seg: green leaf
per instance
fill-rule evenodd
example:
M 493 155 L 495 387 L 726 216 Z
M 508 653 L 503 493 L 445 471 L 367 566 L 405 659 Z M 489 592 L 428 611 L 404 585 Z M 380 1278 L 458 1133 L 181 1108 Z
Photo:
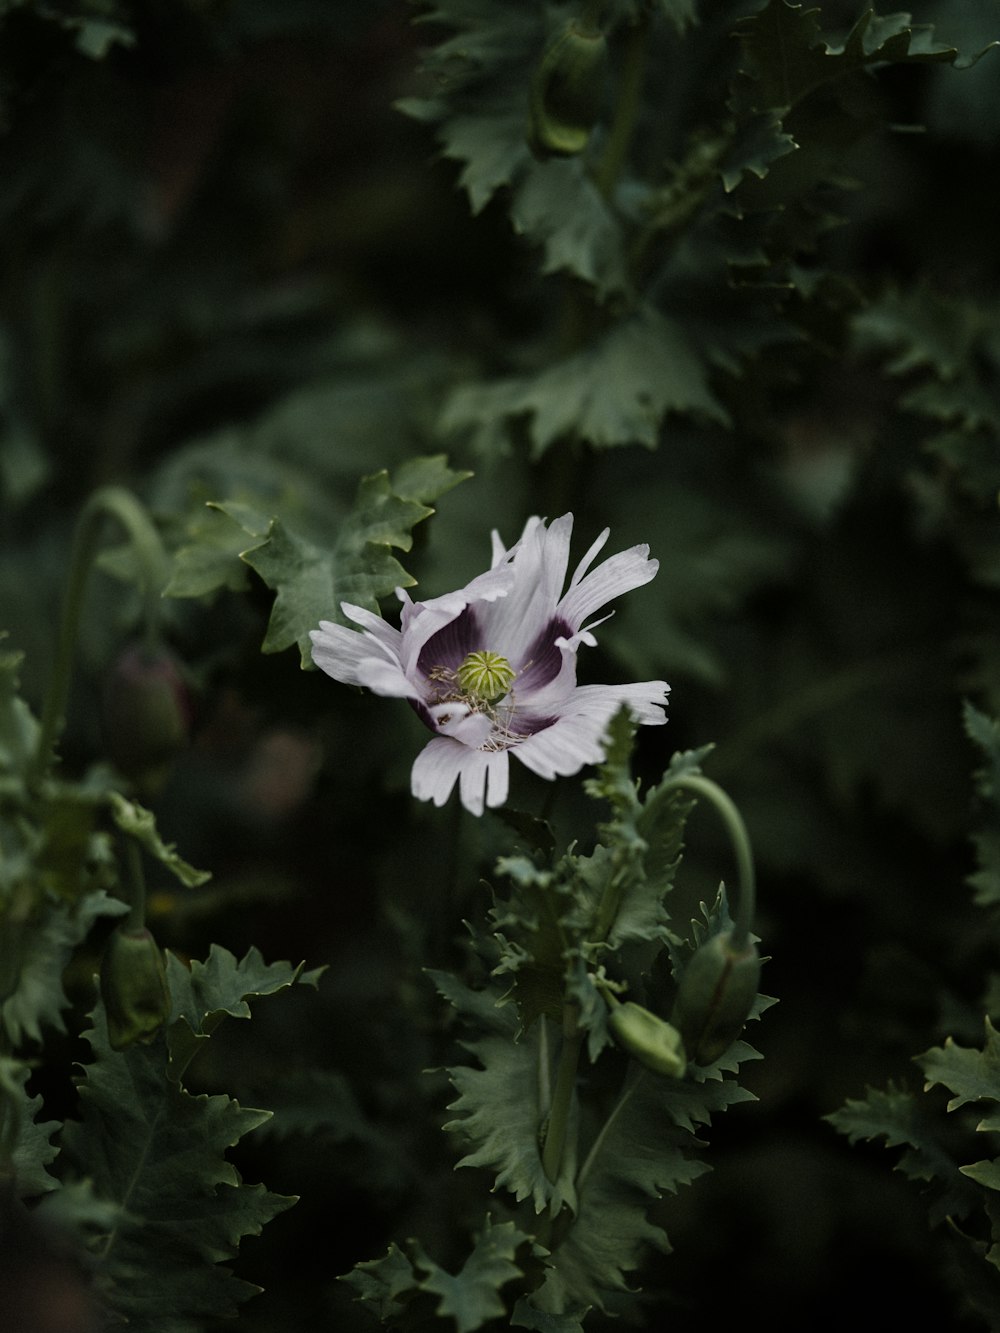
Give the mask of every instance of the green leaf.
M 210 872 L 196 870 L 178 855 L 173 844 L 165 844 L 159 835 L 153 813 L 132 800 L 127 799 L 117 792 L 112 791 L 107 794 L 113 820 L 123 832 L 136 839 L 154 859 L 158 861 L 188 888 L 197 887 L 211 878 Z
M 559 439 L 579 439 L 600 448 L 629 444 L 656 445 L 662 421 L 669 412 L 689 414 L 728 424 L 727 414 L 710 389 L 708 368 L 678 322 L 647 308 L 617 324 L 590 347 L 532 376 L 518 376 L 486 385 L 462 386 L 454 392 L 445 407 L 441 422 L 442 430 L 471 432 L 474 447 L 482 453 L 503 453 L 507 447 L 505 423 L 527 416 L 533 456 L 537 460 Z
M 985 1042 L 982 1050 L 958 1046 L 950 1036 L 941 1047 L 935 1047 L 915 1059 L 925 1074 L 928 1089 L 940 1083 L 954 1094 L 948 1104 L 948 1110 L 954 1110 L 970 1102 L 985 1099 L 1000 1101 L 1000 1037 L 987 1016 L 985 1020 Z
M 186 525 L 186 542 L 174 553 L 172 574 L 164 590 L 164 596 L 183 598 L 209 597 L 224 589 L 242 593 L 248 585 L 246 566 L 239 559 L 248 546 L 247 535 L 255 525 L 245 506 L 236 507 L 235 502 L 227 507 L 209 503 L 199 503 Z M 264 516 L 257 537 L 266 535 L 269 519 Z
M 91 1243 L 94 1288 L 109 1311 L 143 1333 L 172 1333 L 180 1320 L 231 1315 L 256 1289 L 218 1264 L 235 1256 L 242 1236 L 258 1233 L 275 1214 L 291 1206 L 295 1199 L 270 1193 L 261 1185 L 245 1186 L 224 1153 L 268 1117 L 269 1112 L 242 1108 L 228 1096 L 192 1096 L 168 1075 L 167 1048 L 162 1038 L 118 1052 L 110 1049 L 103 1006 L 99 1001 L 87 1039 L 95 1056 L 80 1083 L 81 1120 L 66 1124 L 62 1153 L 71 1172 L 91 1183 L 100 1200 L 117 1207 L 114 1224 Z
M 381 1323 L 390 1323 L 401 1315 L 404 1309 L 403 1298 L 413 1293 L 417 1284 L 412 1263 L 396 1244 L 391 1243 L 385 1257 L 360 1263 L 341 1278 L 357 1292 L 356 1299 L 365 1303 Z
M 923 1183 L 934 1182 L 942 1193 L 930 1207 L 931 1223 L 950 1217 L 965 1217 L 977 1204 L 976 1196 L 960 1174 L 960 1167 L 942 1140 L 940 1129 L 931 1110 L 912 1092 L 889 1083 L 886 1089 L 867 1088 L 865 1099 L 847 1099 L 843 1107 L 823 1118 L 852 1143 L 884 1138 L 886 1148 L 906 1146 L 894 1168 L 912 1180 Z
M 242 552 L 242 558 L 277 593 L 262 651 L 276 652 L 298 643 L 303 667 L 312 666 L 310 632 L 323 619 L 343 622 L 342 601 L 377 611 L 378 600 L 399 587 L 412 585 L 414 580 L 390 553 L 392 547 L 407 551 L 412 547 L 412 527 L 435 512 L 423 501 L 437 497 L 471 474 L 452 471 L 441 456 L 413 460 L 401 469 L 399 481 L 391 480 L 386 470 L 362 479 L 352 509 L 339 526 L 332 542 L 320 545 L 288 519 L 272 518 L 263 537 Z M 243 521 L 232 505 L 219 506 L 231 517 Z M 255 517 L 249 535 L 259 537 L 259 522 Z
M 595 1138 L 577 1176 L 578 1204 L 575 1222 L 549 1260 L 545 1283 L 531 1300 L 539 1309 L 560 1314 L 592 1305 L 605 1310 L 610 1293 L 628 1290 L 625 1275 L 640 1266 L 650 1249 L 666 1249 L 664 1231 L 649 1220 L 646 1214 L 652 1202 L 701 1176 L 709 1167 L 691 1154 L 700 1146 L 692 1131 L 695 1124 L 707 1124 L 713 1113 L 753 1097 L 731 1080 L 712 1083 L 666 1080 L 634 1068 Z
M 23 774 L 37 749 L 39 725 L 25 702 L 20 698 L 18 670 L 25 654 L 18 652 L 0 651 L 0 773 Z
M 899 13 L 879 18 L 871 8 L 862 14 L 840 46 L 824 42 L 818 19 L 820 8 L 805 9 L 786 0 L 771 0 L 760 13 L 742 21 L 740 32 L 744 81 L 739 85 L 736 106 L 756 112 L 791 109 L 820 86 L 873 65 L 887 63 L 954 63 L 959 53 L 952 48 L 935 43 L 931 27 L 912 25 L 909 14 Z
M 544 247 L 543 273 L 566 271 L 592 285 L 601 300 L 616 291 L 625 291 L 629 284 L 625 260 L 625 242 L 621 224 L 586 173 L 579 159 L 571 158 L 534 164 L 515 194 L 511 206 L 511 219 L 516 230 Z
M 513 1261 L 519 1247 L 530 1242 L 530 1238 L 511 1222 L 493 1223 L 488 1218 L 484 1229 L 476 1238 L 471 1252 L 459 1272 L 453 1275 L 429 1259 L 421 1247 L 415 1245 L 413 1264 L 423 1275 L 419 1288 L 438 1297 L 436 1312 L 439 1316 L 452 1319 L 458 1333 L 471 1333 L 492 1318 L 506 1315 L 506 1306 L 499 1293 L 505 1283 L 522 1276 L 522 1271 Z
M 538 1213 L 555 1198 L 554 1187 L 545 1174 L 541 1160 L 538 1136 L 543 1114 L 539 1101 L 539 1071 L 542 1058 L 543 1024 L 537 1023 L 520 1040 L 514 1040 L 517 1023 L 510 1007 L 497 1011 L 505 1016 L 505 1033 L 462 1043 L 481 1067 L 461 1065 L 448 1068 L 448 1077 L 459 1095 L 448 1107 L 454 1117 L 443 1126 L 471 1148 L 456 1165 L 460 1167 L 485 1167 L 495 1171 L 495 1188 L 507 1188 L 518 1201 L 529 1199 Z M 499 993 L 487 991 L 495 1003 Z
M 60 1126 L 58 1121 L 37 1122 L 36 1118 L 44 1106 L 41 1095 L 29 1097 L 25 1088 L 31 1071 L 28 1065 L 2 1055 L 0 1059 L 0 1151 L 6 1150 L 10 1155 L 16 1197 L 23 1199 L 35 1197 L 56 1189 L 59 1182 L 46 1170 L 58 1153 L 58 1148 L 50 1141 Z
M 194 961 L 187 968 L 170 951 L 166 955 L 167 977 L 171 1000 L 171 1012 L 167 1030 L 170 1076 L 179 1080 L 199 1047 L 207 1041 L 225 1016 L 247 1019 L 251 1016 L 249 1000 L 278 993 L 297 983 L 317 985 L 320 971 L 302 972 L 304 964 L 293 966 L 287 962 L 265 963 L 259 950 L 253 946 L 240 961 L 224 947 L 213 944 L 206 962 Z
M 63 974 L 75 949 L 85 938 L 95 920 L 101 917 L 120 915 L 127 911 L 126 905 L 99 890 L 86 895 L 74 906 L 46 896 L 37 904 L 29 920 L 11 942 L 9 921 L 3 922 L 5 948 L 13 946 L 16 956 L 4 964 L 16 980 L 0 1004 L 0 1019 L 14 1047 L 26 1040 L 41 1042 L 45 1025 L 64 1032 L 63 1012 L 69 1005 L 63 987 Z

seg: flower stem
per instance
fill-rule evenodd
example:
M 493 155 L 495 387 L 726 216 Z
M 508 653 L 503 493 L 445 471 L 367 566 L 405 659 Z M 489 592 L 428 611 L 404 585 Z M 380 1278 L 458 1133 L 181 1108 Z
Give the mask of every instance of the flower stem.
M 645 73 L 649 18 L 646 12 L 629 29 L 626 43 L 620 91 L 603 156 L 595 172 L 594 183 L 602 198 L 609 199 L 625 163 L 638 119 Z
M 74 654 L 83 607 L 87 579 L 101 544 L 105 519 L 113 518 L 124 528 L 141 573 L 144 596 L 144 625 L 147 642 L 155 639 L 159 622 L 159 600 L 167 575 L 167 557 L 160 538 L 143 505 L 132 493 L 121 487 L 108 486 L 94 492 L 84 506 L 75 529 L 70 561 L 70 573 L 64 597 L 53 669 L 43 707 L 38 744 L 28 775 L 29 784 L 36 784 L 48 769 L 54 757 L 54 748 L 64 725 Z
M 665 786 L 686 789 L 709 800 L 716 809 L 727 829 L 736 859 L 740 889 L 740 895 L 731 935 L 731 948 L 737 952 L 747 947 L 752 926 L 755 906 L 755 874 L 750 839 L 744 822 L 737 808 L 725 791 L 714 782 L 702 775 L 686 774 L 668 780 Z
M 139 931 L 145 926 L 146 892 L 145 877 L 140 846 L 133 838 L 126 836 L 125 843 L 128 874 L 127 879 L 129 890 L 129 913 L 125 922 L 126 929 L 130 931 Z
M 553 1183 L 558 1179 L 565 1149 L 578 1065 L 585 1034 L 579 1027 L 576 1007 L 568 1005 L 564 1008 L 563 1039 L 542 1155 L 542 1164 L 547 1178 Z

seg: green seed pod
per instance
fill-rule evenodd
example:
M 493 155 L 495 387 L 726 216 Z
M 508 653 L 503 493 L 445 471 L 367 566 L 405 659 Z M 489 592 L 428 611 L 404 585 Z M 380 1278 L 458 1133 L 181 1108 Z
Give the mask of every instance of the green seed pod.
M 543 158 L 550 155 L 571 156 L 583 151 L 599 115 L 603 98 L 607 61 L 607 42 L 602 32 L 584 32 L 574 21 L 568 21 L 550 40 L 532 78 L 530 100 L 529 143 L 536 155 Z
M 614 1005 L 609 1016 L 609 1024 L 616 1038 L 628 1053 L 653 1072 L 676 1078 L 682 1078 L 687 1064 L 681 1036 L 677 1029 L 642 1006 L 630 1001 Z
M 190 698 L 177 661 L 168 651 L 135 644 L 124 649 L 113 664 L 105 681 L 102 713 L 104 739 L 109 755 L 118 769 L 144 789 L 155 788 L 165 774 L 168 763 L 187 743 L 191 719 Z
M 110 936 L 105 946 L 100 969 L 100 990 L 106 1008 L 109 1039 L 112 1049 L 121 1050 L 138 1041 L 151 1042 L 169 1016 L 171 1003 L 162 953 L 148 928 L 130 929 L 120 925 Z
M 740 1035 L 756 997 L 761 965 L 756 945 L 750 942 L 741 950 L 733 950 L 731 931 L 717 934 L 703 944 L 693 955 L 682 976 L 672 1016 L 695 1063 L 708 1066 L 719 1058 Z

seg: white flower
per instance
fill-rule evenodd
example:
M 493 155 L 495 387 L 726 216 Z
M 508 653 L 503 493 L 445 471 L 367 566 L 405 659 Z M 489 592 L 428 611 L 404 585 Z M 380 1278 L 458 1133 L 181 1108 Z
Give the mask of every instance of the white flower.
M 312 634 L 314 662 L 337 681 L 366 687 L 381 695 L 407 698 L 434 736 L 413 763 L 412 792 L 417 798 L 444 805 L 458 780 L 462 804 L 475 815 L 504 803 L 508 795 L 509 753 L 546 780 L 572 773 L 603 758 L 603 739 L 612 716 L 626 703 L 637 723 L 663 724 L 668 686 L 663 680 L 621 685 L 576 685 L 576 655 L 581 644 L 595 645 L 592 629 L 605 619 L 583 623 L 612 599 L 651 580 L 659 567 L 644 544 L 615 555 L 589 570 L 610 534 L 607 528 L 584 555 L 564 593 L 573 516 L 568 513 L 547 526 L 538 516 L 529 519 L 519 542 L 507 550 L 494 531 L 492 568 L 458 591 L 423 602 L 413 602 L 402 588 L 396 592 L 403 604 L 400 630 L 363 608 L 343 602 L 343 612 L 362 632 L 324 621 Z

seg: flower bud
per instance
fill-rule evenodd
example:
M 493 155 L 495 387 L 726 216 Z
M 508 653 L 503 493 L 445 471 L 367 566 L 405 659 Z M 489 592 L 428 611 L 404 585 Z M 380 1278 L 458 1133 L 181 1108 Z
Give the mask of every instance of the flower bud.
M 687 1064 L 680 1034 L 677 1029 L 642 1006 L 627 1000 L 613 1007 L 608 1020 L 615 1037 L 628 1053 L 653 1072 L 677 1078 L 682 1078 Z
M 191 716 L 190 700 L 177 660 L 167 651 L 134 644 L 123 650 L 114 663 L 105 682 L 103 702 L 103 733 L 108 754 L 118 769 L 143 789 L 155 786 L 170 760 L 187 742 Z
M 715 934 L 695 952 L 683 972 L 671 1019 L 681 1033 L 686 1047 L 696 1064 L 709 1065 L 716 1061 L 740 1035 L 756 997 L 761 965 L 756 945 L 750 941 L 743 950 L 733 950 L 731 931 Z
M 551 155 L 570 156 L 582 152 L 600 112 L 603 97 L 607 58 L 607 42 L 602 32 L 585 32 L 571 20 L 557 31 L 546 48 L 532 79 L 530 106 L 529 143 L 538 157 Z
M 148 928 L 131 929 L 119 925 L 109 938 L 105 946 L 100 969 L 100 988 L 106 1011 L 110 1046 L 116 1050 L 122 1050 L 137 1041 L 150 1042 L 169 1017 L 171 1003 L 162 953 Z

